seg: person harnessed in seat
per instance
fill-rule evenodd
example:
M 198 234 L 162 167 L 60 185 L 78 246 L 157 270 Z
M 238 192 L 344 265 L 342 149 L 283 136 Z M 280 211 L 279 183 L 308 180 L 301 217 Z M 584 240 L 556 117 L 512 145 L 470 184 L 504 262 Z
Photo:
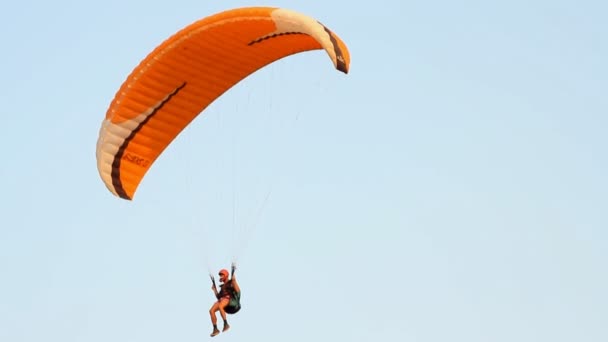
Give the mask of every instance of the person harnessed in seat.
M 223 332 L 227 331 L 230 327 L 228 323 L 226 314 L 233 314 L 239 311 L 241 307 L 240 304 L 240 288 L 235 278 L 234 272 L 236 268 L 234 264 L 232 266 L 231 278 L 229 280 L 229 272 L 225 269 L 220 270 L 218 274 L 221 283 L 219 293 L 215 283 L 215 279 L 211 275 L 212 285 L 212 289 L 217 299 L 217 300 L 209 310 L 213 327 L 212 337 L 218 335 L 220 332 L 217 327 L 217 321 L 216 312 L 219 311 L 223 321 Z

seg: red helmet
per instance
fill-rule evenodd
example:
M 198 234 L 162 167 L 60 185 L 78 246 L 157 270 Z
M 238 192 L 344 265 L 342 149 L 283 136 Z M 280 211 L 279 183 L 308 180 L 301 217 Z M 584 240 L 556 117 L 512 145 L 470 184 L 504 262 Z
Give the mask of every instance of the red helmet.
M 220 276 L 223 275 L 227 277 L 228 277 L 229 273 L 228 270 L 224 269 L 223 269 L 219 271 L 219 274 Z

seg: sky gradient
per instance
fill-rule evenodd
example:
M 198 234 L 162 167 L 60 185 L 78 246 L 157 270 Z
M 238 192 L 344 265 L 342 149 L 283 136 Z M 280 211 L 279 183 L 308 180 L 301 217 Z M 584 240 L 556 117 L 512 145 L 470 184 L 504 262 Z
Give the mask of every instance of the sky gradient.
M 24 1 L 6 4 L 0 12 L 0 34 L 4 47 L 0 57 L 3 133 L 0 137 L 2 191 L 0 229 L 0 342 L 197 341 L 210 339 L 209 308 L 214 300 L 208 276 L 237 258 L 243 310 L 230 318 L 232 330 L 215 338 L 227 341 L 374 341 L 465 342 L 608 341 L 608 197 L 608 96 L 608 22 L 608 5 L 600 1 L 389 1 L 334 3 L 323 1 L 148 1 Z M 217 100 L 187 128 L 154 164 L 131 203 L 112 196 L 96 171 L 95 143 L 106 109 L 125 78 L 146 54 L 176 31 L 198 19 L 229 8 L 253 5 L 285 7 L 310 15 L 336 32 L 348 44 L 352 59 L 349 75 L 336 72 L 323 51 L 309 52 L 283 59 L 251 76 Z

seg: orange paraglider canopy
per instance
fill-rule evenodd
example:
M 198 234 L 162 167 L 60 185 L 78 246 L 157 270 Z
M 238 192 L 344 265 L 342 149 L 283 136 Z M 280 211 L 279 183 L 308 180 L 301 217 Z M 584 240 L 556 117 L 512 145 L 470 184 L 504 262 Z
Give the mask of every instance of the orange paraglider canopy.
M 191 121 L 217 98 L 247 76 L 266 65 L 284 57 L 304 51 L 324 49 L 337 70 L 348 73 L 350 58 L 346 45 L 329 29 L 314 19 L 299 13 L 284 9 L 261 7 L 251 7 L 225 11 L 200 20 L 184 28 L 162 43 L 136 67 L 119 89 L 107 112 L 100 130 L 96 151 L 98 171 L 107 188 L 116 195 L 125 199 L 132 199 L 139 184 L 146 173 L 162 152 Z

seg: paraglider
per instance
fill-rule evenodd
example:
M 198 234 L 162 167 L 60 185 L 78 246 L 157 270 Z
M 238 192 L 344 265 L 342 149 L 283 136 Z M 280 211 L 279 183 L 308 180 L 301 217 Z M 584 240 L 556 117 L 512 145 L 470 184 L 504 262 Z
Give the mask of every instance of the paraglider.
M 222 332 L 226 332 L 230 327 L 228 323 L 226 314 L 234 314 L 240 310 L 240 299 L 241 291 L 234 274 L 236 267 L 233 263 L 230 278 L 227 270 L 225 269 L 220 270 L 218 274 L 221 283 L 220 286 L 220 291 L 217 290 L 214 278 L 212 276 L 212 289 L 217 300 L 209 310 L 213 327 L 211 337 L 218 335 L 220 332 L 217 326 L 217 318 L 216 313 L 219 311 L 223 321 L 223 327 Z
M 97 167 L 100 176 L 109 191 L 122 199 L 132 200 L 140 183 L 152 165 L 172 141 L 202 112 L 220 96 L 248 76 L 267 65 L 287 56 L 306 51 L 324 50 L 337 70 L 348 74 L 350 61 L 349 51 L 343 41 L 327 27 L 311 17 L 286 9 L 266 7 L 248 7 L 229 10 L 206 17 L 185 27 L 157 46 L 130 74 L 115 95 L 102 122 L 96 148 Z M 221 290 L 217 291 L 215 279 L 211 276 L 216 301 L 209 310 L 214 328 L 211 337 L 219 334 L 216 314 L 219 310 L 224 322 L 223 331 L 230 329 L 225 315 L 240 311 L 240 288 L 234 276 L 235 264 L 229 279 L 227 270 L 220 271 Z
M 216 99 L 236 84 L 259 69 L 284 57 L 309 50 L 325 50 L 336 69 L 344 73 L 348 73 L 350 61 L 349 51 L 343 41 L 327 27 L 311 17 L 286 9 L 266 7 L 249 7 L 228 10 L 199 20 L 177 32 L 153 50 L 130 74 L 117 92 L 107 111 L 99 132 L 96 150 L 98 172 L 109 191 L 120 198 L 131 200 L 147 171 L 166 148 L 186 126 Z

